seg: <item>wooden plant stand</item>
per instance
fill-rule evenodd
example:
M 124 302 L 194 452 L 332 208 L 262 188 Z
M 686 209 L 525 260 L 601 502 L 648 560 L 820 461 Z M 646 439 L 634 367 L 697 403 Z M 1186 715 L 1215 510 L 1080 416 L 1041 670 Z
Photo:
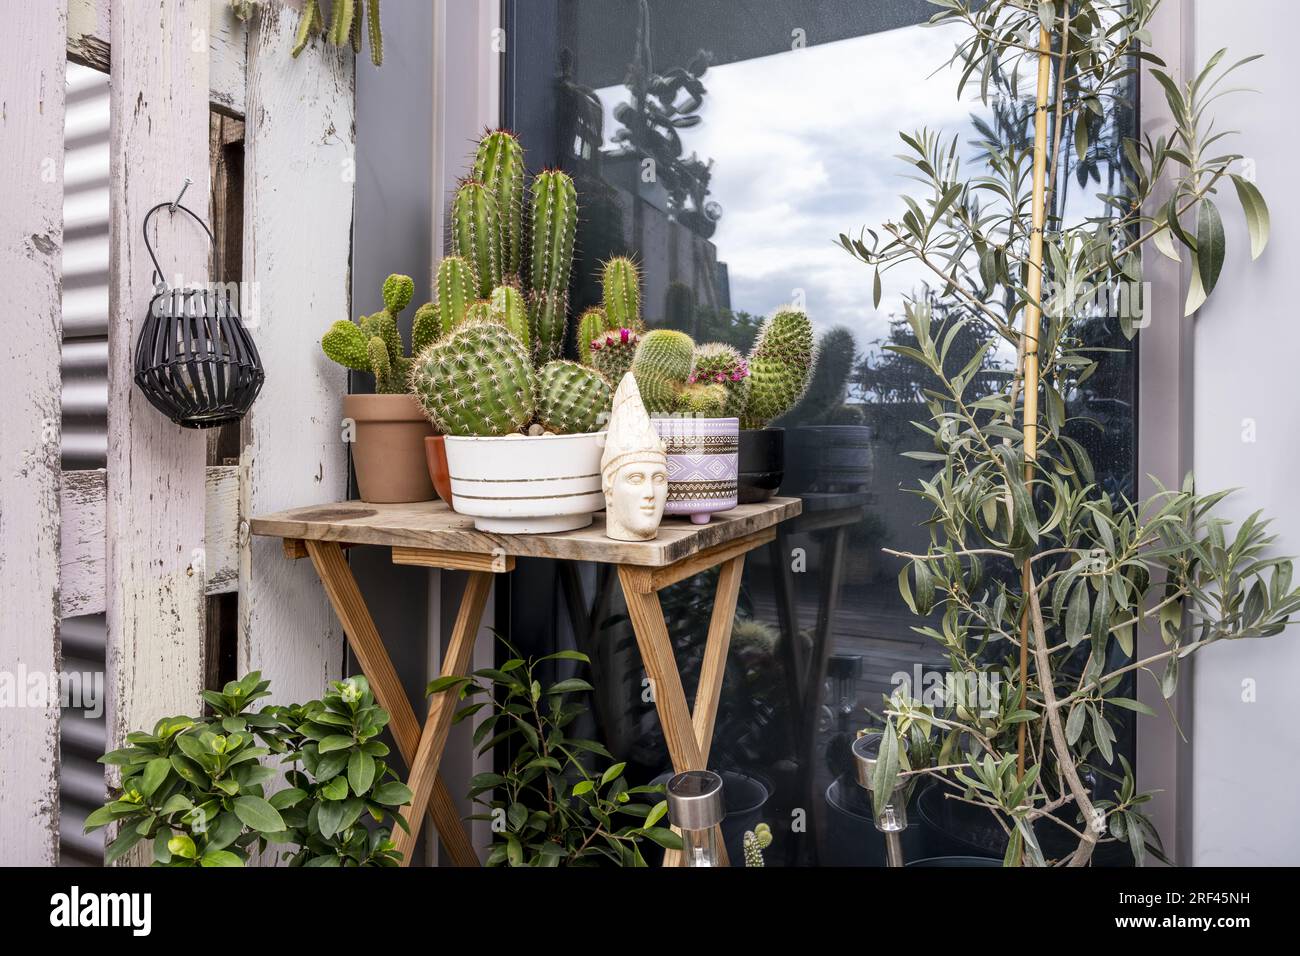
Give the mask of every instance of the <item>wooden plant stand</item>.
M 395 834 L 404 865 L 409 863 L 426 811 L 456 866 L 479 865 L 450 791 L 438 772 L 457 700 L 451 693 L 433 697 L 422 730 L 342 552 L 346 545 L 390 547 L 393 563 L 470 572 L 440 675 L 467 676 L 482 614 L 495 575 L 514 570 L 516 556 L 604 563 L 616 568 L 675 772 L 707 767 L 745 554 L 776 539 L 776 525 L 801 513 L 799 499 L 776 498 L 762 504 L 743 505 L 700 526 L 667 519 L 655 541 L 628 543 L 606 538 L 602 514 L 588 529 L 548 535 L 499 535 L 475 531 L 471 519 L 455 514 L 440 502 L 382 505 L 351 501 L 295 509 L 252 519 L 252 534 L 281 538 L 288 558 L 311 558 L 349 643 L 379 702 L 391 715 L 390 729 L 408 768 L 413 800 L 406 813 L 411 832 Z M 657 591 L 715 566 L 720 572 L 694 707 L 688 705 Z M 664 865 L 680 865 L 679 853 L 668 852 Z

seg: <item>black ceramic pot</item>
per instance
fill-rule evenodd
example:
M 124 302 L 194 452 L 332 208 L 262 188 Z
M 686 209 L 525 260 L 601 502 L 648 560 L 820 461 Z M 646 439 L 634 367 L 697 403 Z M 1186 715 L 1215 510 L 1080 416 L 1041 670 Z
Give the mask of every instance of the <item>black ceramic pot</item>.
M 761 429 L 741 429 L 738 456 L 739 485 L 738 492 L 739 504 L 758 503 L 768 500 L 776 494 L 783 480 L 785 459 L 784 446 L 785 429 L 769 427 Z

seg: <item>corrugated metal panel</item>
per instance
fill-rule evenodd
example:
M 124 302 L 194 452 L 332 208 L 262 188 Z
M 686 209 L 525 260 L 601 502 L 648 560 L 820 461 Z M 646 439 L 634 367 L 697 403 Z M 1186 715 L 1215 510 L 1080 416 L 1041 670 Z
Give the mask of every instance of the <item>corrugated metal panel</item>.
M 65 126 L 65 195 L 64 200 L 62 462 L 64 470 L 103 468 L 106 460 L 108 271 L 109 265 L 109 102 L 108 75 L 70 62 L 67 71 L 67 104 Z M 103 765 L 96 762 L 106 746 L 103 700 L 93 711 L 66 707 L 61 714 L 60 795 L 60 860 L 65 865 L 95 865 L 103 862 L 103 831 L 87 835 L 81 832 L 87 815 L 105 800 Z M 65 620 L 62 626 L 63 672 L 99 675 L 102 679 L 105 665 L 105 622 L 102 614 Z

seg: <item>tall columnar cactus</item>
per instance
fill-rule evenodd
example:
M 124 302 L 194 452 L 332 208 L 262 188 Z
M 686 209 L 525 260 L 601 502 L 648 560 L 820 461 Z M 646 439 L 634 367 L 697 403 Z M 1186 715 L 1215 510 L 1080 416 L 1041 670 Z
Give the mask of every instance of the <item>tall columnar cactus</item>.
M 644 404 L 650 413 L 671 413 L 678 410 L 678 394 L 687 382 L 693 367 L 695 344 L 687 334 L 673 330 L 657 329 L 648 332 L 643 336 L 635 354 L 632 367 Z
M 593 342 L 604 337 L 611 328 L 608 322 L 604 309 L 599 307 L 593 307 L 586 310 L 578 320 L 577 343 L 578 351 L 582 360 L 588 364 L 593 364 L 590 360 L 590 350 Z
M 502 244 L 502 270 L 507 281 L 521 278 L 523 238 L 523 205 L 525 170 L 522 147 L 514 134 L 504 130 L 493 130 L 484 135 L 478 146 L 473 166 L 473 178 L 484 184 L 494 197 L 501 226 Z
M 437 310 L 444 335 L 464 321 L 469 306 L 476 298 L 476 282 L 472 267 L 464 258 L 457 256 L 446 256 L 439 262 L 436 275 Z
M 548 430 L 565 434 L 595 432 L 604 424 L 612 399 L 612 390 L 609 382 L 597 371 L 574 362 L 559 360 L 548 363 L 542 368 L 538 377 L 537 408 L 537 420 Z
M 721 343 L 708 343 L 696 347 L 693 371 L 688 379 L 688 384 L 717 384 L 725 390 L 727 397 L 721 413 L 722 417 L 739 417 L 744 411 L 751 383 L 748 363 L 734 347 Z
M 603 332 L 590 341 L 587 354 L 589 365 L 601 373 L 611 384 L 621 381 L 623 377 L 631 368 L 640 339 L 640 335 L 630 329 L 625 328 Z
M 576 190 L 571 178 L 560 170 L 544 170 L 535 177 L 531 186 L 532 218 L 529 287 L 534 294 L 545 293 L 555 295 L 567 292 L 571 272 L 578 211 Z
M 745 428 L 761 428 L 790 409 L 803 395 L 808 385 L 815 359 L 812 325 L 806 313 L 793 307 L 786 307 L 776 311 L 763 325 L 751 351 L 748 363 L 751 375 L 751 385 L 741 424 Z
M 523 295 L 515 285 L 508 284 L 494 288 L 488 301 L 488 318 L 505 325 L 520 341 L 531 356 L 532 350 L 532 336 L 527 308 Z
M 640 305 L 640 275 L 636 264 L 628 257 L 613 257 L 605 263 L 602 270 L 602 301 L 609 328 L 627 328 L 638 332 L 643 329 Z
M 479 298 L 487 298 L 493 288 L 500 284 L 503 276 L 503 235 L 501 214 L 494 194 L 484 183 L 468 178 L 460 184 L 452 203 L 451 220 L 453 253 L 469 262 L 473 273 L 475 295 Z
M 350 369 L 374 374 L 376 391 L 380 393 L 400 393 L 406 391 L 412 360 L 406 352 L 397 323 L 398 315 L 410 304 L 415 284 L 409 276 L 393 274 L 384 281 L 382 293 L 385 308 L 369 316 L 361 316 L 356 323 L 341 319 L 333 324 L 321 339 L 322 351 L 332 360 Z M 416 312 L 412 335 L 412 343 L 422 347 L 439 336 L 437 319 L 430 309 L 423 307 Z
M 528 305 L 529 322 L 534 360 L 539 366 L 562 356 L 567 326 L 567 291 L 551 292 L 534 290 L 529 296 Z
M 537 377 L 526 349 L 501 323 L 467 320 L 445 340 L 433 344 L 420 355 L 412 376 L 412 389 L 430 417 L 453 436 L 500 436 L 516 432 L 533 420 L 536 409 Z

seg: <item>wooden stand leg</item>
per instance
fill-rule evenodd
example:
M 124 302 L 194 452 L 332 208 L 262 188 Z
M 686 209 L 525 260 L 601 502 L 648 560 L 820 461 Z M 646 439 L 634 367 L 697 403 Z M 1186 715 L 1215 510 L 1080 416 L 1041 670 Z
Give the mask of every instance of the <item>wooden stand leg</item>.
M 349 644 L 381 706 L 390 713 L 390 728 L 400 753 L 409 766 L 413 767 L 420 741 L 420 726 L 339 545 L 333 542 L 307 541 L 305 546 L 335 611 L 344 628 Z M 428 809 L 444 846 L 456 866 L 478 867 L 479 863 L 454 801 L 444 781 L 437 777 Z
M 403 865 L 407 865 L 418 837 L 425 809 L 435 788 L 438 767 L 451 725 L 457 699 L 454 693 L 446 692 L 433 696 L 416 754 L 411 764 L 408 784 L 413 794 L 408 820 L 409 832 L 399 831 L 396 835 L 397 848 L 403 855 Z M 441 676 L 463 676 L 468 672 L 484 607 L 492 585 L 493 573 L 484 571 L 471 571 L 469 575 L 449 644 L 442 661 Z
M 656 707 L 675 772 L 706 768 L 713 732 L 744 562 L 743 553 L 722 563 L 714 602 L 693 714 L 688 706 L 657 592 L 638 590 L 645 578 L 634 570 L 620 566 L 619 575 L 634 632 L 652 687 Z M 666 851 L 664 866 L 680 866 L 681 860 L 679 851 Z M 727 854 L 719 828 L 717 839 L 721 864 L 728 865 Z

